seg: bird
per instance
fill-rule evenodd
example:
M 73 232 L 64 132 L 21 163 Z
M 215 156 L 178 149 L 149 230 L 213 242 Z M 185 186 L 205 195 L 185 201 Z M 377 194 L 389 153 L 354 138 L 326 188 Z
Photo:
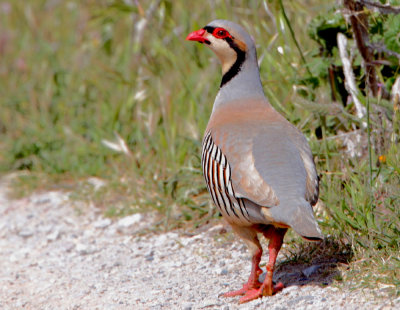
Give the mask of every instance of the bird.
M 251 255 L 251 272 L 248 280 L 241 289 L 225 293 L 225 297 L 241 296 L 239 303 L 248 302 L 264 296 L 270 296 L 282 290 L 285 286 L 281 282 L 274 284 L 273 275 L 275 264 L 287 230 L 291 228 L 305 240 L 314 241 L 323 240 L 323 235 L 314 216 L 313 207 L 318 202 L 319 190 L 319 179 L 310 147 L 304 135 L 282 115 L 274 109 L 265 96 L 261 81 L 254 40 L 243 27 L 231 21 L 218 19 L 211 22 L 204 27 L 189 34 L 185 39 L 207 45 L 217 55 L 222 67 L 222 78 L 202 143 L 201 163 L 208 191 L 214 203 L 233 230 L 246 244 Z M 258 235 L 263 235 L 269 242 L 268 246 L 269 254 L 264 282 L 259 282 L 259 276 L 263 273 L 260 264 L 263 251 Z

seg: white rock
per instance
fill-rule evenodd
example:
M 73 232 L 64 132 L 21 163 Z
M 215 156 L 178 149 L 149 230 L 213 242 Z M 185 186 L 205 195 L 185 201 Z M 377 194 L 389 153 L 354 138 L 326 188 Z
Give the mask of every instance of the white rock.
M 106 182 L 100 178 L 92 177 L 88 179 L 87 178 L 87 182 L 91 185 L 92 185 L 95 191 L 99 191 L 98 190 L 106 185 Z
M 292 285 L 294 286 L 285 287 L 282 292 L 283 293 L 286 295 L 289 294 L 294 294 L 298 295 L 296 293 L 298 292 L 300 288 L 298 286 Z
M 92 225 L 96 228 L 103 229 L 107 227 L 112 223 L 111 219 L 107 218 L 102 218 L 98 220 Z
M 221 301 L 214 299 L 206 299 L 200 306 L 200 308 L 206 308 L 214 306 L 216 306 L 220 305 Z
M 58 239 L 60 235 L 60 231 L 59 230 L 55 230 L 55 231 L 48 234 L 47 236 L 47 240 L 52 241 L 54 241 Z
M 182 308 L 184 310 L 191 310 L 193 308 L 193 304 L 192 302 L 188 302 L 184 304 Z
M 24 229 L 22 230 L 17 234 L 20 236 L 24 238 L 26 238 L 30 237 L 34 234 L 33 231 L 32 231 L 28 229 Z
M 95 252 L 96 252 L 96 247 L 92 246 L 93 245 L 88 245 L 80 243 L 79 242 L 76 246 L 76 251 L 81 255 L 86 255 L 91 254 Z
M 135 224 L 139 223 L 142 219 L 143 216 L 141 214 L 137 213 L 129 216 L 127 216 L 119 220 L 117 224 L 118 228 L 129 228 Z

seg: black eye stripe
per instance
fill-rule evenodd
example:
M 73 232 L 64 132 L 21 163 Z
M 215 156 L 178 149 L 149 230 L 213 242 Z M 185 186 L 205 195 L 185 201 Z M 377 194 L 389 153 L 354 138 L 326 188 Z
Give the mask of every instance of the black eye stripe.
M 208 33 L 213 34 L 215 30 L 215 29 L 220 28 L 222 27 L 215 27 L 209 26 L 205 26 L 203 29 L 207 31 Z M 224 29 L 222 29 L 217 33 L 222 32 L 224 33 L 222 34 L 220 35 L 222 35 L 226 33 L 230 35 L 229 32 Z M 230 37 L 225 37 L 227 38 L 220 38 L 224 40 L 225 40 L 229 42 L 233 42 L 232 41 Z
M 203 29 L 207 31 L 208 33 L 212 34 L 215 29 L 215 27 L 207 26 L 206 25 Z

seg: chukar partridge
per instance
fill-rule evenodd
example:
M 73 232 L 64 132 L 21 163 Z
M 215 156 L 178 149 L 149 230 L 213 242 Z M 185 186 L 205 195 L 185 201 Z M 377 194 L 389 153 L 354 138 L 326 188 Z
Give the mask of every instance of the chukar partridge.
M 318 178 L 311 151 L 306 139 L 301 132 L 274 109 L 265 97 L 260 79 L 255 46 L 251 36 L 240 26 L 227 20 L 215 20 L 200 30 L 190 33 L 186 39 L 206 44 L 218 57 L 222 65 L 222 79 L 203 141 L 202 154 L 202 166 L 207 187 L 213 201 L 232 228 L 246 243 L 252 256 L 252 265 L 250 277 L 240 290 L 226 293 L 225 296 L 245 295 L 240 299 L 241 303 L 275 293 L 283 288 L 282 282 L 274 285 L 272 279 L 275 262 L 287 229 L 291 228 L 305 239 L 313 241 L 321 240 L 323 236 L 314 217 L 312 206 L 316 204 L 319 192 Z M 269 260 L 266 266 L 267 273 L 263 284 L 257 280 L 262 272 L 259 266 L 262 250 L 257 233 L 263 234 L 269 241 Z

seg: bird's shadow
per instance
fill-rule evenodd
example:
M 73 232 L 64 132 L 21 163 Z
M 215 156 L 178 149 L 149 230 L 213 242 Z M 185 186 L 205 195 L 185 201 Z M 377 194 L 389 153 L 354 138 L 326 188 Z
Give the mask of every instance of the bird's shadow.
M 342 281 L 342 274 L 340 269 L 347 268 L 348 263 L 352 260 L 353 252 L 350 245 L 341 242 L 331 237 L 327 237 L 325 240 L 315 243 L 305 243 L 297 244 L 284 251 L 282 251 L 286 258 L 277 263 L 275 267 L 274 277 L 274 281 L 283 283 L 287 287 L 296 285 L 299 286 L 314 284 L 321 286 L 328 286 L 334 281 Z

